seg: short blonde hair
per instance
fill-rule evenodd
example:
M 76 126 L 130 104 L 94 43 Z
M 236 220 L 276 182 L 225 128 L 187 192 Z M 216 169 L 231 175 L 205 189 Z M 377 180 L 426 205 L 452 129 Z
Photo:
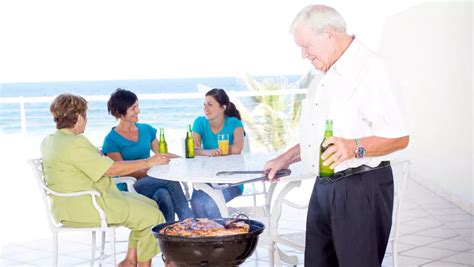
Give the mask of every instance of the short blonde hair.
M 345 19 L 333 8 L 328 6 L 322 5 L 311 5 L 303 8 L 295 17 L 291 25 L 290 29 L 290 33 L 293 34 L 295 30 L 296 26 L 302 23 L 310 26 L 315 34 L 321 34 L 326 27 L 330 26 L 334 28 L 338 32 L 343 32 L 345 33 L 347 29 Z
M 50 106 L 50 111 L 56 124 L 56 129 L 70 128 L 74 127 L 80 114 L 85 118 L 87 109 L 87 101 L 83 97 L 74 95 L 72 94 L 66 93 L 58 96 L 54 99 Z

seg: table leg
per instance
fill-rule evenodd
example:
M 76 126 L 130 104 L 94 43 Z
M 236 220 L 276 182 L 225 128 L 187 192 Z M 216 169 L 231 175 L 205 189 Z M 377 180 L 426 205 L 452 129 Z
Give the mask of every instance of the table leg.
M 218 207 L 222 217 L 225 218 L 229 217 L 229 216 L 224 196 L 222 190 L 215 189 L 205 183 L 194 183 L 193 186 L 196 190 L 200 190 L 204 192 L 210 196 L 215 202 L 217 206 Z

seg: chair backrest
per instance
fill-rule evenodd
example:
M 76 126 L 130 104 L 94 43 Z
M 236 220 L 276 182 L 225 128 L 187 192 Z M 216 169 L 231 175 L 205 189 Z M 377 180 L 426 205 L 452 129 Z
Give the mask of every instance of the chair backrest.
M 51 200 L 49 196 L 48 190 L 49 190 L 46 183 L 43 168 L 42 159 L 40 158 L 36 158 L 38 159 L 31 159 L 27 161 L 30 165 L 33 171 L 35 177 L 38 184 L 42 199 L 43 199 L 45 210 L 48 218 L 48 222 L 51 228 L 57 228 L 61 226 L 61 224 L 55 221 L 54 217 L 52 216 L 51 209 Z
M 396 239 L 398 235 L 399 223 L 399 216 L 401 208 L 402 200 L 406 186 L 407 180 L 409 175 L 409 171 L 410 161 L 406 160 L 405 161 L 393 162 L 392 164 L 392 168 L 394 180 L 394 203 L 392 219 L 392 226 L 394 233 L 393 238 Z
M 241 152 L 246 153 L 250 153 L 251 151 L 250 147 L 249 138 L 248 134 L 247 133 L 244 137 L 243 151 Z

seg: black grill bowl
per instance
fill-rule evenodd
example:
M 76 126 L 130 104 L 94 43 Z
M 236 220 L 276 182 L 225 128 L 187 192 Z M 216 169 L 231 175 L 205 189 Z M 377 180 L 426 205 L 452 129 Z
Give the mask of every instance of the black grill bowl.
M 178 266 L 236 266 L 242 264 L 255 250 L 258 240 L 259 235 L 264 231 L 265 227 L 263 223 L 253 220 L 242 220 L 249 224 L 250 228 L 248 233 L 227 236 L 215 237 L 185 237 L 160 234 L 160 230 L 167 226 L 176 222 L 163 223 L 155 226 L 152 230 L 153 234 L 157 239 L 162 252 L 166 258 L 172 261 Z M 216 219 L 215 221 L 222 224 L 231 219 Z

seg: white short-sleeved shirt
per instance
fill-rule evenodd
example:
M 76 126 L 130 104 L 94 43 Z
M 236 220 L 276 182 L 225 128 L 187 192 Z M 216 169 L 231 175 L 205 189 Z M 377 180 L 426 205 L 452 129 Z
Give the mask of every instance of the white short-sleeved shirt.
M 319 174 L 319 150 L 325 130 L 325 122 L 328 118 L 333 120 L 333 136 L 352 139 L 374 136 L 389 138 L 395 138 L 408 135 L 400 105 L 398 92 L 394 90 L 387 73 L 386 67 L 381 59 L 355 38 L 350 46 L 332 67 L 326 73 L 320 80 L 314 80 L 310 86 L 302 107 L 300 122 L 300 144 L 301 158 L 305 167 L 315 173 Z M 366 164 L 372 167 L 377 166 L 381 161 L 393 159 L 394 155 L 392 153 L 377 157 L 367 157 L 360 159 L 353 158 L 342 163 L 335 168 L 336 172 Z

